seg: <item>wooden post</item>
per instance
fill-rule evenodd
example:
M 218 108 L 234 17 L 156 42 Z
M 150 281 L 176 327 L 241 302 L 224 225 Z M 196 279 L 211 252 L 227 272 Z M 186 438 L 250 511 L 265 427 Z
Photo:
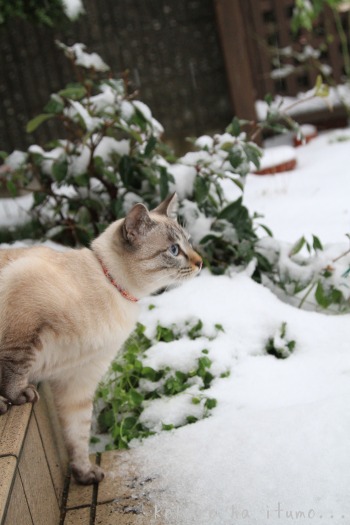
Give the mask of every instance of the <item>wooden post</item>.
M 247 22 L 243 17 L 240 4 L 240 0 L 215 0 L 215 3 L 218 25 L 226 68 L 229 85 L 232 108 L 235 115 L 241 118 L 256 120 L 256 114 L 254 104 L 256 97 L 251 69 L 251 65 L 248 52 L 248 47 L 246 31 L 246 26 Z

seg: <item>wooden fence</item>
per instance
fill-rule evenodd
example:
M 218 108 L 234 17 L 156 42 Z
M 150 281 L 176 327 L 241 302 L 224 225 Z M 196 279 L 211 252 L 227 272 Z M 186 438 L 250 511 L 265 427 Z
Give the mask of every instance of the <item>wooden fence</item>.
M 84 0 L 86 14 L 79 21 L 60 30 L 34 27 L 27 23 L 15 20 L 0 29 L 0 150 L 22 149 L 34 142 L 44 144 L 59 135 L 53 123 L 46 123 L 31 137 L 24 132 L 26 122 L 41 111 L 51 93 L 62 88 L 73 76 L 67 61 L 56 47 L 54 40 L 59 39 L 68 44 L 79 41 L 87 44 L 89 50 L 99 53 L 118 77 L 127 68 L 134 87 L 139 91 L 139 98 L 150 106 L 154 115 L 165 126 L 167 138 L 173 139 L 224 129 L 234 114 L 247 118 L 255 118 L 254 102 L 268 93 L 290 95 L 309 89 L 315 84 L 316 69 L 298 68 L 292 76 L 271 78 L 272 56 L 276 49 L 290 45 L 300 46 L 306 35 L 293 36 L 290 26 L 294 0 L 142 0 Z M 332 66 L 334 80 L 340 81 L 344 70 L 339 39 L 333 18 L 328 15 L 318 20 L 311 43 L 318 49 L 326 34 L 333 37 L 327 48 L 322 50 L 321 61 Z M 290 65 L 296 65 L 294 58 L 289 58 Z M 342 17 L 345 24 L 348 16 L 346 12 Z
M 280 50 L 290 45 L 299 54 L 307 44 L 321 53 L 317 61 L 324 66 L 331 66 L 332 78 L 338 83 L 344 80 L 344 65 L 341 44 L 334 17 L 329 9 L 315 22 L 312 35 L 302 31 L 294 34 L 291 28 L 291 21 L 296 0 L 215 0 L 216 8 L 221 39 L 229 82 L 231 99 L 236 112 L 242 117 L 247 116 L 251 119 L 254 114 L 253 109 L 255 100 L 264 98 L 267 93 L 293 96 L 313 88 L 319 72 L 309 59 L 303 64 L 294 57 L 285 58 Z M 293 74 L 285 76 L 281 73 L 273 78 L 272 71 L 278 68 L 280 62 L 295 68 Z M 349 11 L 344 10 L 340 15 L 345 34 L 349 37 Z M 319 118 L 328 121 L 333 117 L 325 111 Z M 341 114 L 346 117 L 343 109 Z
M 89 50 L 99 53 L 118 77 L 127 68 L 134 87 L 139 91 L 139 97 L 150 106 L 154 115 L 165 127 L 168 138 L 183 137 L 197 135 L 205 131 L 221 129 L 228 124 L 232 116 L 225 70 L 215 18 L 215 10 L 212 0 L 124 0 L 84 0 L 86 15 L 62 30 L 32 27 L 29 23 L 15 20 L 5 26 L 0 26 L 0 149 L 24 148 L 35 141 L 45 143 L 54 138 L 57 132 L 50 124 L 45 125 L 33 136 L 28 136 L 24 131 L 26 122 L 40 111 L 51 93 L 62 88 L 67 82 L 72 81 L 72 73 L 66 60 L 56 48 L 54 40 L 58 39 L 68 44 L 79 42 L 87 44 Z

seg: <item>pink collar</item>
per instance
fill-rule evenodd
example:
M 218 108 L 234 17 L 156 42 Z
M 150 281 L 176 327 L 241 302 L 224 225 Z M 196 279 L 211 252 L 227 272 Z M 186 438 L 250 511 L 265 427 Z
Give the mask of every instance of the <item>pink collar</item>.
M 100 262 L 102 268 L 105 275 L 109 280 L 113 286 L 117 289 L 124 298 L 132 302 L 138 302 L 138 299 L 136 298 L 118 284 L 113 278 L 107 269 L 102 261 L 99 257 L 97 257 L 99 262 Z

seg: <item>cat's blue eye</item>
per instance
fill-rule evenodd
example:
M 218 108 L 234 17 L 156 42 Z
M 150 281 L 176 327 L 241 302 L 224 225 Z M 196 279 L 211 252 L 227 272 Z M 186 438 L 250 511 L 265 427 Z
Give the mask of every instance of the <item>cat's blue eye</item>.
M 172 244 L 169 248 L 170 253 L 174 256 L 180 255 L 179 254 L 179 250 L 180 252 L 179 245 L 177 244 Z

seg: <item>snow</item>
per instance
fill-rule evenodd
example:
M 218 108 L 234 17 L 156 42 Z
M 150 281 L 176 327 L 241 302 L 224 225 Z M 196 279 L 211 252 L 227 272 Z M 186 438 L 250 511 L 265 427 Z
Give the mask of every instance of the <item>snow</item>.
M 207 394 L 217 399 L 218 404 L 212 416 L 195 424 L 149 438 L 141 444 L 135 442 L 131 460 L 137 463 L 140 476 L 154 477 L 150 493 L 151 501 L 166 517 L 165 524 L 227 525 L 235 522 L 232 513 L 247 510 L 249 515 L 243 522 L 257 525 L 287 523 L 277 513 L 278 506 L 293 512 L 314 510 L 319 520 L 321 515 L 336 524 L 344 523 L 342 516 L 350 514 L 347 492 L 350 479 L 350 461 L 347 446 L 350 423 L 349 401 L 350 393 L 350 359 L 348 348 L 350 333 L 350 316 L 333 317 L 302 311 L 282 303 L 271 293 L 245 276 L 215 277 L 205 272 L 202 277 L 151 301 L 157 308 L 144 313 L 141 320 L 151 329 L 155 314 L 164 324 L 181 323 L 194 312 L 207 326 L 219 321 L 226 330 L 210 343 L 209 356 L 214 362 L 230 363 L 231 377 L 216 380 Z M 297 342 L 295 352 L 286 360 L 279 360 L 264 353 L 264 345 L 283 321 L 287 321 L 288 335 Z M 156 426 L 157 416 L 169 424 L 181 421 L 181 408 L 185 414 L 189 407 L 182 396 L 173 403 L 155 403 L 147 408 L 144 418 Z M 165 356 L 160 352 L 159 363 L 163 362 Z M 195 348 L 188 348 L 189 355 L 195 352 Z
M 10 228 L 16 225 L 25 223 L 28 219 L 28 213 L 33 203 L 33 199 L 31 194 L 21 196 L 16 199 L 0 199 L 0 223 L 1 227 L 5 227 Z M 2 246 L 0 243 L 0 247 Z
M 283 303 L 267 289 L 243 275 L 215 277 L 204 271 L 198 279 L 149 301 L 157 307 L 149 312 L 146 307 L 141 320 L 151 332 L 157 320 L 164 325 L 178 324 L 195 315 L 209 328 L 219 321 L 225 330 L 207 345 L 214 371 L 231 370 L 230 378 L 216 378 L 206 395 L 219 401 L 211 417 L 169 432 L 163 432 L 140 443 L 133 443 L 132 456 L 141 476 L 154 478 L 149 492 L 155 516 L 160 516 L 166 525 L 227 525 L 243 523 L 251 525 L 278 525 L 295 521 L 307 524 L 314 522 L 344 524 L 350 515 L 348 488 L 350 481 L 350 460 L 348 450 L 348 437 L 350 430 L 350 356 L 349 351 L 350 315 L 332 316 L 301 310 Z M 296 150 L 298 166 L 293 172 L 263 177 L 248 175 L 244 199 L 250 210 L 265 213 L 264 221 L 279 239 L 294 243 L 301 235 L 317 234 L 325 243 L 346 242 L 345 233 L 350 231 L 349 201 L 350 179 L 349 175 L 350 155 L 349 142 L 338 139 L 350 134 L 346 129 L 324 134 Z M 175 401 L 150 403 L 142 417 L 153 428 L 159 428 L 160 422 L 176 424 L 198 406 L 191 406 L 181 394 Z M 166 351 L 165 344 L 151 348 L 149 359 L 153 366 L 171 362 L 183 370 L 189 367 L 201 347 L 175 340 Z M 277 339 L 282 322 L 287 322 L 287 339 L 296 341 L 295 350 L 288 359 L 280 360 L 266 354 L 264 347 L 270 337 Z
M 63 7 L 66 14 L 69 19 L 74 20 L 79 17 L 80 14 L 84 13 L 84 8 L 81 0 L 62 0 Z
M 206 269 L 198 278 L 168 292 L 143 301 L 143 312 L 140 319 L 151 335 L 157 324 L 181 326 L 190 319 L 201 319 L 204 326 L 202 337 L 193 341 L 185 339 L 155 345 L 147 351 L 147 365 L 154 367 L 174 366 L 185 372 L 191 369 L 205 347 L 212 362 L 211 371 L 216 377 L 205 395 L 218 401 L 209 418 L 168 432 L 162 432 L 143 441 L 132 443 L 131 459 L 136 464 L 139 478 L 153 478 L 146 488 L 154 513 L 149 518 L 150 524 L 180 525 L 230 525 L 244 523 L 248 525 L 284 525 L 294 521 L 303 524 L 319 523 L 343 525 L 350 520 L 348 489 L 350 482 L 350 459 L 348 441 L 350 430 L 350 352 L 350 314 L 333 316 L 299 309 L 283 302 L 267 288 L 252 281 L 248 272 L 214 277 Z M 297 165 L 296 170 L 271 176 L 247 175 L 244 200 L 250 211 L 265 214 L 261 222 L 270 227 L 278 241 L 283 241 L 281 255 L 286 263 L 289 246 L 304 234 L 309 240 L 314 233 L 327 245 L 322 265 L 349 247 L 345 235 L 350 230 L 350 129 L 325 133 L 295 150 Z M 194 381 L 191 389 L 171 399 L 150 401 L 142 414 L 143 422 L 158 431 L 162 423 L 180 425 L 188 415 L 202 415 L 203 406 L 190 403 L 191 395 L 198 395 L 198 386 Z M 266 353 L 265 344 L 272 337 L 277 345 L 286 348 L 279 331 L 286 322 L 286 338 L 297 343 L 288 359 L 278 359 Z M 187 196 L 187 184 L 193 184 L 195 162 L 206 161 L 207 155 L 203 152 L 187 154 L 187 162 L 180 174 L 182 195 Z M 8 220 L 10 199 L 0 201 L 0 223 Z M 184 201 L 186 221 L 200 223 L 193 215 L 195 209 L 189 201 Z M 210 227 L 210 221 L 203 216 L 196 235 L 199 239 Z M 237 198 L 237 187 L 225 183 L 225 194 Z M 212 337 L 215 323 L 220 323 L 224 329 Z M 202 138 L 202 145 L 211 148 L 213 144 L 208 138 Z M 284 136 L 283 142 L 290 146 L 293 136 Z M 275 240 L 263 240 L 273 249 Z M 221 378 L 220 373 L 231 371 L 229 377 Z M 106 155 L 110 145 L 104 144 Z M 149 311 L 149 303 L 156 307 Z
M 117 140 L 112 137 L 105 136 L 101 140 L 96 148 L 94 152 L 94 156 L 103 158 L 107 162 L 113 153 L 120 155 L 128 155 L 130 151 L 130 140 L 127 139 Z
M 105 63 L 97 53 L 87 53 L 85 50 L 87 45 L 80 43 L 76 43 L 69 47 L 62 43 L 63 42 L 56 41 L 57 46 L 62 49 L 67 57 L 73 59 L 75 64 L 79 66 L 83 67 L 87 69 L 93 69 L 100 72 L 105 72 L 109 70 L 109 66 Z M 69 0 L 69 2 L 74 2 L 76 3 L 80 0 Z
M 262 156 L 259 170 L 264 170 L 264 169 L 277 166 L 282 163 L 286 163 L 292 161 L 296 159 L 296 154 L 295 149 L 290 146 L 278 146 L 266 149 L 265 149 Z
M 311 234 L 317 235 L 325 243 L 346 241 L 345 234 L 350 232 L 350 211 L 349 207 L 350 175 L 350 130 L 346 129 L 324 133 L 309 143 L 296 149 L 297 166 L 293 171 L 274 175 L 257 176 L 253 175 L 248 175 L 245 189 L 244 202 L 250 210 L 261 213 L 264 217 L 261 222 L 270 227 L 277 239 L 292 242 L 304 235 L 310 238 Z
M 344 104 L 349 107 L 350 103 L 350 84 L 343 84 L 335 87 L 329 87 L 329 96 L 325 97 L 314 97 L 315 89 L 313 89 L 308 92 L 299 93 L 296 97 L 285 97 L 277 96 L 272 104 L 271 109 L 278 108 L 280 112 L 285 112 L 290 116 L 295 117 L 302 114 L 328 110 L 334 107 L 338 107 Z M 268 110 L 268 103 L 259 99 L 255 104 L 256 112 L 259 120 L 265 120 Z M 323 72 L 327 73 L 327 69 Z
M 92 117 L 83 105 L 79 101 L 70 100 L 71 108 L 65 108 L 64 112 L 69 118 L 73 118 L 77 115 L 80 116 L 85 126 L 87 131 L 94 131 L 102 126 L 102 119 L 97 117 Z

